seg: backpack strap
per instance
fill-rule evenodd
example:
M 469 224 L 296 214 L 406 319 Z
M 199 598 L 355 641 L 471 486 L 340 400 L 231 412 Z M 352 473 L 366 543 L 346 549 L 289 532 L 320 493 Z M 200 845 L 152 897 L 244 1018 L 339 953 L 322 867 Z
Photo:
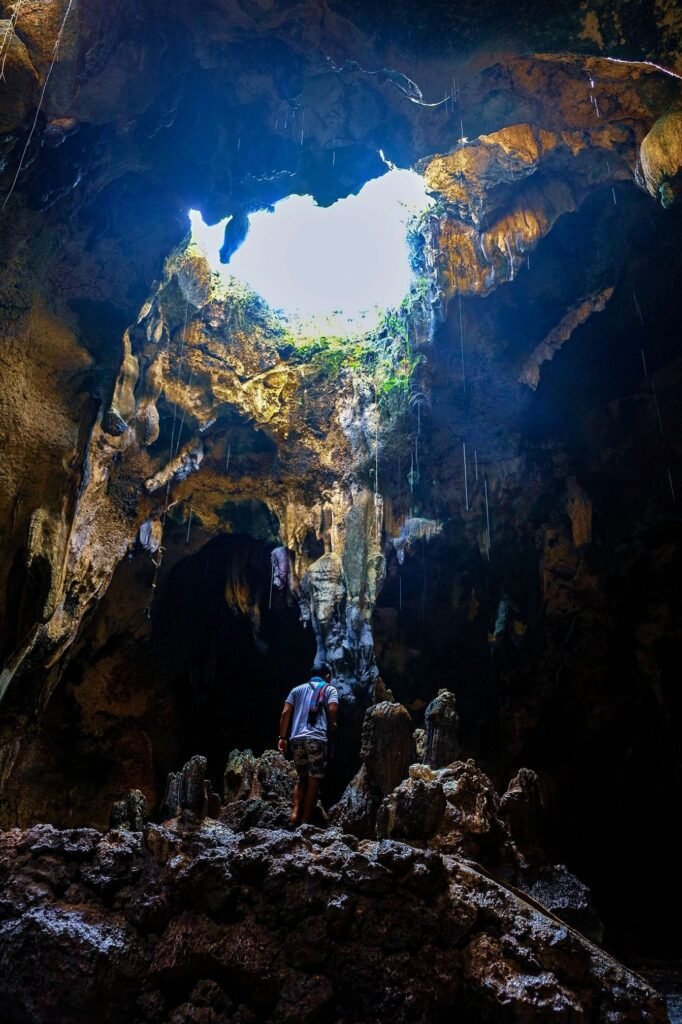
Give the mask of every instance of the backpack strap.
M 312 679 L 309 684 L 313 690 L 313 694 L 311 698 L 308 715 L 308 725 L 311 726 L 315 724 L 321 708 L 327 706 L 327 695 L 329 688 L 329 684 L 324 681 L 321 687 L 316 687 Z

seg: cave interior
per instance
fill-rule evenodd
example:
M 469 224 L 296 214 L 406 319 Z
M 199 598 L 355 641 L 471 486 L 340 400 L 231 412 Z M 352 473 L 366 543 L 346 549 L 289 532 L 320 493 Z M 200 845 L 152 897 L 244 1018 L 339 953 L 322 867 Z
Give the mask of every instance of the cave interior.
M 160 821 L 167 777 L 199 753 L 218 794 L 231 750 L 273 750 L 282 700 L 321 660 L 330 663 L 341 700 L 341 726 L 322 800 L 328 811 L 364 762 L 363 719 L 384 686 L 419 730 L 441 689 L 456 698 L 462 762 L 471 758 L 501 794 L 521 767 L 537 775 L 547 856 L 589 885 L 607 951 L 632 964 L 679 959 L 679 853 L 675 813 L 682 796 L 680 656 L 681 640 L 682 363 L 679 322 L 682 137 L 682 20 L 673 5 L 600 1 L 567 12 L 527 0 L 506 11 L 494 4 L 357 4 L 351 0 L 281 2 L 0 0 L 0 359 L 0 526 L 5 554 L 0 578 L 0 829 L 108 829 L 112 804 L 134 790 L 143 793 L 152 821 Z M 410 290 L 371 330 L 305 334 L 229 273 L 229 261 L 248 237 L 249 218 L 291 196 L 310 196 L 325 209 L 393 168 L 410 168 L 423 177 L 431 205 L 409 221 Z M 210 225 L 227 223 L 218 266 L 191 236 L 193 209 Z M 8 1021 L 62 1020 L 28 1003 Z M 597 1020 L 603 1017 L 508 1017 L 489 1010 L 485 1020 Z

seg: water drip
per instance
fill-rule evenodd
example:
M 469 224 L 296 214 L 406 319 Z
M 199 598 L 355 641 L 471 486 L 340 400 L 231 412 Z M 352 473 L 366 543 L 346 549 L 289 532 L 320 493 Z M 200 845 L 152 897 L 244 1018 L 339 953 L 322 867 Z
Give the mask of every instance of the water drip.
M 485 510 L 486 514 L 486 538 L 487 560 L 490 561 L 491 543 L 490 525 L 489 506 L 488 494 L 487 477 L 484 477 Z
M 461 291 L 458 295 L 459 311 L 460 342 L 461 361 L 462 373 L 462 380 L 463 390 L 466 391 L 465 367 L 464 358 L 463 326 Z
M 676 504 L 676 495 L 674 487 L 672 475 L 670 467 L 667 467 L 667 473 L 671 492 L 673 504 Z

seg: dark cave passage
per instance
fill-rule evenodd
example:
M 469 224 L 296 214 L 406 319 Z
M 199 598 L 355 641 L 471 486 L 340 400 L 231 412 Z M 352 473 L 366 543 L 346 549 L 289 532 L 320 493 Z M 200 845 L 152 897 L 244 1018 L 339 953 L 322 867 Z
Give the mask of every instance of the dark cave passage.
M 168 679 L 169 696 L 174 701 L 179 740 L 179 764 L 198 752 L 207 757 L 211 778 L 219 788 L 228 753 L 235 748 L 251 748 L 256 754 L 276 745 L 280 708 L 290 688 L 308 678 L 315 654 L 314 634 L 301 624 L 297 607 L 286 594 L 273 588 L 270 600 L 270 551 L 272 546 L 242 534 L 216 536 L 196 553 L 180 561 L 170 573 L 158 600 L 150 642 L 154 648 L 164 648 L 176 670 Z

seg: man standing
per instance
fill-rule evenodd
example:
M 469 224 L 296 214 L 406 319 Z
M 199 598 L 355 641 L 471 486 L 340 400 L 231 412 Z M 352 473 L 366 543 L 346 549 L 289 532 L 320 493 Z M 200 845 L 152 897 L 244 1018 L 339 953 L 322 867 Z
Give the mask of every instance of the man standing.
M 314 674 L 307 683 L 294 687 L 286 699 L 280 718 L 278 749 L 281 753 L 286 754 L 288 736 L 290 736 L 292 758 L 298 777 L 294 792 L 294 799 L 291 820 L 294 825 L 310 822 L 317 803 L 320 784 L 326 773 L 328 758 L 328 737 L 335 731 L 338 708 L 338 692 L 331 684 L 331 671 L 327 665 L 313 670 Z

